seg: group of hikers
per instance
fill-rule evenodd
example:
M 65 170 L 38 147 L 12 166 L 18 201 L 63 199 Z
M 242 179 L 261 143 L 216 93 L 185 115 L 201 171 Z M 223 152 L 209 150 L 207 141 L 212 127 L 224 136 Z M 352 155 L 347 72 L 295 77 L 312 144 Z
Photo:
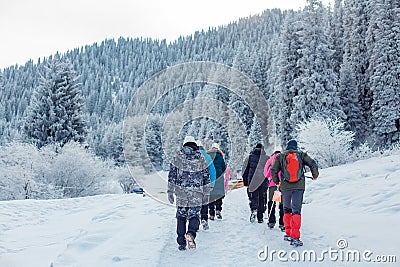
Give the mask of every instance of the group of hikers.
M 283 239 L 290 242 L 291 246 L 302 246 L 303 244 L 300 239 L 301 211 L 305 186 L 305 165 L 310 168 L 313 181 L 319 176 L 317 163 L 306 153 L 299 150 L 295 140 L 289 140 L 285 150 L 276 145 L 272 156 L 267 155 L 262 144 L 257 144 L 248 157 L 244 161 L 242 178 L 249 199 L 250 213 L 250 222 L 254 223 L 256 219 L 258 223 L 264 223 L 264 214 L 268 209 L 268 227 L 272 229 L 276 226 L 275 206 L 279 201 L 279 229 L 285 233 Z M 177 235 L 178 250 L 183 250 L 196 248 L 195 238 L 201 224 L 204 231 L 209 229 L 208 219 L 213 220 L 222 220 L 222 207 L 228 181 L 232 175 L 225 162 L 225 156 L 218 143 L 213 143 L 210 149 L 205 150 L 201 141 L 197 140 L 192 136 L 186 136 L 181 147 L 171 162 L 168 178 L 168 199 L 171 204 L 176 203 Z M 278 201 L 275 196 L 281 196 Z

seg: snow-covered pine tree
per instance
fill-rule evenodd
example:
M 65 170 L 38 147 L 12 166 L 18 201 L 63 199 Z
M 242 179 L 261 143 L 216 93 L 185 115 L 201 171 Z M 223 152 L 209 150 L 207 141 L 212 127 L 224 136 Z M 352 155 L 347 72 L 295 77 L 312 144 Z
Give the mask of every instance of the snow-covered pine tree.
M 253 64 L 251 74 L 251 78 L 254 83 L 258 88 L 257 89 L 263 96 L 266 102 L 256 101 L 255 103 L 251 103 L 255 106 L 251 108 L 261 110 L 265 113 L 258 116 L 259 123 L 265 125 L 267 134 L 261 134 L 263 140 L 259 142 L 265 144 L 270 144 L 272 140 L 276 139 L 276 130 L 274 121 L 275 119 L 271 112 L 271 108 L 270 103 L 268 100 L 270 93 L 271 88 L 268 84 L 268 75 L 272 60 L 270 52 L 271 52 L 269 43 L 267 44 L 262 44 L 258 50 L 252 51 L 251 56 Z M 266 103 L 266 106 L 262 106 L 261 102 L 262 103 Z
M 248 137 L 249 139 L 250 147 L 253 148 L 259 143 L 263 143 L 262 133 L 260 125 L 257 119 L 257 116 L 254 116 L 253 121 L 252 127 L 251 128 L 250 133 Z
M 263 74 L 265 77 L 265 81 L 258 87 L 262 86 L 263 89 L 260 89 L 263 91 L 268 104 L 269 112 L 267 127 L 268 136 L 264 136 L 268 140 L 265 143 L 273 144 L 277 138 L 278 132 L 279 130 L 277 126 L 278 121 L 277 120 L 279 111 L 276 107 L 276 96 L 275 92 L 277 69 L 276 64 L 278 55 L 278 39 L 277 37 L 272 40 L 267 52 L 268 56 L 266 59 L 265 73 Z
M 134 117 L 129 117 L 125 120 L 124 124 L 123 135 L 124 149 L 125 159 L 126 163 L 132 166 L 136 167 L 142 165 L 142 157 L 145 153 L 144 132 L 143 125 L 145 125 L 145 116 L 136 116 Z
M 150 115 L 147 120 L 145 135 L 146 146 L 147 154 L 151 161 L 154 167 L 159 171 L 162 167 L 162 142 L 161 138 L 162 132 L 162 121 L 160 115 Z
M 345 49 L 343 63 L 340 70 L 339 91 L 340 100 L 343 111 L 346 116 L 346 120 L 345 129 L 351 131 L 355 133 L 355 145 L 359 144 L 361 140 L 362 128 L 362 119 L 360 107 L 360 103 L 358 102 L 359 96 L 358 98 L 359 91 L 357 90 L 356 83 L 355 74 L 352 68 L 348 47 L 346 44 Z
M 371 112 L 372 96 L 369 84 L 369 75 L 368 71 L 370 62 L 370 57 L 366 42 L 366 35 L 370 18 L 369 7 L 370 0 L 346 0 L 344 7 L 344 42 L 348 47 L 348 54 L 345 50 L 344 60 L 348 61 L 346 68 L 353 73 L 346 72 L 345 75 L 353 76 L 355 78 L 354 83 L 357 91 L 358 101 L 361 113 L 361 119 L 357 129 L 350 129 L 356 131 L 356 141 L 359 143 L 363 143 L 368 136 L 372 136 L 370 124 Z
M 268 85 L 267 78 L 268 78 L 267 74 L 269 69 L 271 65 L 271 55 L 267 52 L 271 50 L 267 49 L 267 48 L 263 46 L 260 49 L 252 52 L 252 59 L 254 62 L 251 73 L 251 77 L 252 79 L 264 95 L 264 96 L 268 96 Z
M 254 116 L 252 111 L 247 103 L 245 103 L 241 95 L 245 95 L 248 88 L 244 87 L 248 85 L 244 81 L 240 80 L 243 79 L 243 75 L 250 75 L 252 67 L 250 60 L 250 53 L 245 47 L 242 41 L 239 44 L 237 53 L 234 58 L 232 67 L 237 70 L 241 72 L 242 75 L 238 75 L 237 72 L 232 72 L 231 82 L 233 86 L 238 87 L 237 93 L 231 91 L 229 95 L 229 105 L 238 115 L 242 120 L 245 125 L 245 129 L 249 134 L 252 123 L 253 117 Z
M 373 97 L 372 104 L 372 112 L 371 123 L 373 127 L 374 138 L 379 146 L 388 146 L 400 140 L 400 129 L 399 125 L 400 117 L 400 56 L 399 52 L 400 48 L 400 2 L 396 0 L 376 0 L 371 2 L 371 20 L 367 34 L 367 41 L 371 57 L 369 68 L 371 92 Z
M 307 0 L 308 4 L 301 14 L 303 25 L 302 29 L 299 33 L 299 38 L 301 42 L 301 47 L 299 51 L 301 56 L 297 63 L 297 67 L 299 67 L 301 71 L 300 75 L 293 81 L 293 87 L 291 90 L 298 93 L 293 99 L 293 109 L 290 116 L 290 121 L 291 125 L 295 125 L 300 122 L 310 118 L 317 114 L 321 117 L 326 118 L 336 118 L 343 119 L 345 116 L 341 108 L 337 90 L 337 77 L 333 69 L 332 58 L 334 51 L 330 48 L 330 44 L 324 28 L 324 15 L 326 11 L 319 0 Z
M 49 62 L 46 71 L 34 93 L 25 122 L 24 127 L 27 137 L 39 147 L 39 148 L 48 144 L 56 143 L 62 146 L 70 141 L 83 142 L 86 132 L 82 111 L 82 100 L 80 90 L 80 85 L 71 65 L 68 61 L 62 61 L 57 57 Z
M 360 98 L 356 80 L 356 74 L 354 64 L 354 59 L 351 53 L 352 50 L 350 40 L 352 34 L 351 30 L 354 18 L 350 16 L 351 5 L 350 1 L 346 1 L 343 14 L 343 55 L 342 63 L 339 72 L 339 95 L 342 108 L 346 116 L 346 120 L 345 129 L 355 133 L 355 145 L 360 144 L 363 138 L 364 133 L 363 131 L 365 123 L 362 122 L 362 114 L 359 100 Z
M 300 76 L 301 71 L 297 64 L 300 57 L 299 53 L 301 45 L 299 38 L 299 33 L 302 29 L 302 24 L 298 17 L 298 13 L 291 11 L 285 22 L 278 42 L 275 43 L 273 53 L 276 54 L 272 61 L 273 66 L 269 75 L 269 80 L 272 85 L 271 92 L 269 96 L 269 102 L 271 107 L 271 111 L 275 119 L 276 129 L 277 135 L 281 142 L 285 143 L 291 139 L 292 132 L 295 126 L 290 123 L 289 119 L 293 109 L 293 99 L 297 94 L 293 85 L 293 81 Z
M 107 128 L 104 129 L 105 133 L 101 143 L 97 147 L 103 151 L 98 154 L 104 159 L 110 158 L 114 160 L 114 161 L 117 166 L 121 166 L 125 163 L 123 151 L 123 146 L 122 133 L 123 127 L 122 122 L 118 123 L 114 123 L 109 124 Z
M 331 21 L 329 25 L 329 33 L 332 43 L 332 48 L 334 51 L 333 57 L 334 67 L 334 71 L 339 78 L 340 73 L 340 69 L 343 61 L 344 46 L 343 37 L 344 28 L 343 30 L 343 19 L 344 21 L 343 12 L 343 0 L 335 0 L 333 12 Z

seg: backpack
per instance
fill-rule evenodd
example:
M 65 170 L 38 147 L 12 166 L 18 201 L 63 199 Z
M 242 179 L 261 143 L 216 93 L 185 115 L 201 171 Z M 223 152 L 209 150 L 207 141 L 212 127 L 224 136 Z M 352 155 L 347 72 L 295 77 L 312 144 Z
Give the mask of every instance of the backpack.
M 287 153 L 282 153 L 282 158 L 283 156 L 282 163 L 283 161 L 282 168 L 282 178 L 290 183 L 295 183 L 302 179 L 304 179 L 304 168 L 302 156 L 300 152 L 285 152 Z

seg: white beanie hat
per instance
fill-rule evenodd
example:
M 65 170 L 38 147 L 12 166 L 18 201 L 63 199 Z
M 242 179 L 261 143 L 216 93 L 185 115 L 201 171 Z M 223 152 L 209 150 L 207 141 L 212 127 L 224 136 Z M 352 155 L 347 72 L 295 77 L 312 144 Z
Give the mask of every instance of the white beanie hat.
M 197 140 L 196 143 L 198 147 L 202 147 L 203 145 L 202 141 L 201 140 Z
M 281 146 L 279 145 L 275 145 L 273 152 L 279 151 L 280 152 L 283 150 Z
M 196 141 L 194 137 L 192 136 L 187 136 L 184 138 L 183 145 L 187 144 L 185 143 L 191 143 L 189 142 L 193 143 L 196 143 Z
M 210 146 L 213 148 L 220 149 L 220 147 L 218 143 L 214 143 Z

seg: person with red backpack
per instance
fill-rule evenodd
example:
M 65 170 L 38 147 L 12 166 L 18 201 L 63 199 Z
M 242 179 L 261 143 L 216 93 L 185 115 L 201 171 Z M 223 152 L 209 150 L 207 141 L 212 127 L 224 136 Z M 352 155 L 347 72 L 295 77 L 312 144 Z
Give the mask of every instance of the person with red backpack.
M 273 182 L 278 185 L 282 194 L 282 199 L 284 211 L 284 215 L 283 219 L 286 233 L 284 236 L 284 240 L 289 241 L 291 246 L 302 246 L 303 243 L 300 239 L 301 215 L 301 211 L 305 186 L 304 166 L 310 167 L 313 179 L 316 180 L 319 174 L 317 163 L 306 153 L 298 150 L 297 140 L 290 140 L 287 144 L 286 150 L 277 156 L 276 159 L 271 168 Z M 282 171 L 282 178 L 279 180 L 278 172 Z

